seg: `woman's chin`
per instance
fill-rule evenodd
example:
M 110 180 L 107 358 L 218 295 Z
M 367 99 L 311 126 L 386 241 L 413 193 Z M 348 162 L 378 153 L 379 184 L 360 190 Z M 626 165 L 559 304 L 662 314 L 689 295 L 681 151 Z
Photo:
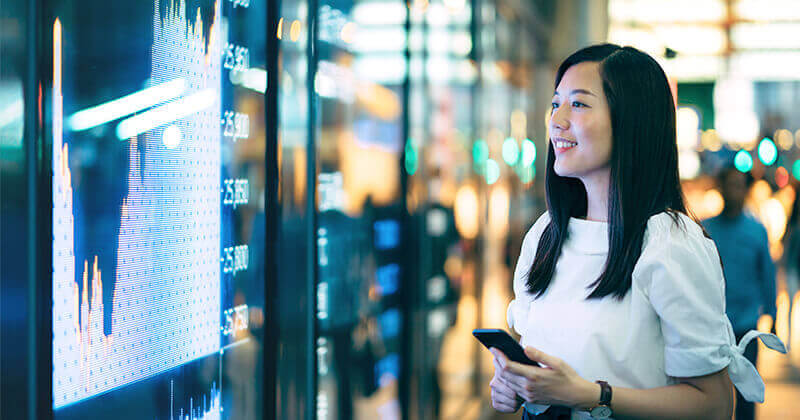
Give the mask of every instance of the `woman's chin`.
M 562 168 L 557 167 L 559 166 L 554 166 L 554 173 L 560 177 L 568 177 L 566 178 L 574 177 L 574 171 L 572 171 Z

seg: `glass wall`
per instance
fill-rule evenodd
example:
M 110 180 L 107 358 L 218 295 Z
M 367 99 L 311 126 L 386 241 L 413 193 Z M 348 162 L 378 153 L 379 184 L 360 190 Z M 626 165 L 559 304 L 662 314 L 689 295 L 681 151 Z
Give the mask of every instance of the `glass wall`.
M 373 419 L 478 417 L 487 390 L 486 357 L 469 332 L 479 326 L 503 327 L 517 243 L 540 209 L 533 186 L 536 149 L 527 121 L 535 117 L 529 75 L 537 42 L 521 32 L 520 16 L 488 1 L 308 0 L 161 0 L 107 3 L 43 2 L 41 7 L 15 5 L 15 22 L 34 22 L 34 29 L 21 25 L 16 35 L 34 33 L 42 39 L 1 38 L 20 59 L 13 67 L 3 60 L 0 100 L 0 148 L 3 152 L 3 340 L 24 340 L 26 352 L 8 353 L 4 344 L 3 374 L 29 381 L 27 390 L 2 395 L 44 394 L 43 418 L 265 418 Z M 9 266 L 7 258 L 25 260 L 25 266 Z M 27 185 L 7 191 L 8 179 Z M 8 360 L 25 365 L 13 373 Z M 12 242 L 9 229 L 25 239 Z M 11 296 L 19 301 L 9 312 Z
M 402 46 L 404 39 L 404 3 L 400 1 L 324 1 L 319 4 L 315 89 L 319 116 L 314 122 L 317 159 L 317 323 L 317 419 L 349 419 L 400 418 L 399 384 L 402 349 L 403 315 L 401 303 L 404 270 L 402 246 L 403 216 L 400 163 L 403 146 L 403 111 L 402 88 L 405 70 Z
M 32 253 L 35 242 L 36 226 L 32 220 L 36 207 L 34 143 L 25 141 L 36 133 L 36 81 L 32 57 L 25 52 L 35 44 L 35 27 L 28 18 L 36 10 L 27 0 L 4 1 L 0 10 L 0 50 L 2 55 L 0 59 L 0 362 L 0 418 L 23 418 L 36 416 L 37 398 L 37 380 L 29 373 L 35 369 L 39 354 L 47 347 L 49 337 L 45 334 L 35 335 L 35 324 L 38 315 L 36 301 L 36 267 Z M 46 340 L 41 347 L 38 340 Z
M 541 46 L 514 10 L 494 2 L 414 2 L 411 9 L 411 57 L 409 113 L 410 135 L 406 150 L 405 168 L 408 175 L 408 207 L 412 216 L 416 259 L 412 307 L 413 335 L 409 418 L 478 418 L 485 414 L 492 358 L 473 338 L 470 330 L 482 327 L 505 328 L 505 307 L 511 296 L 511 276 L 523 235 L 544 209 L 542 189 L 534 189 L 536 151 L 543 142 L 534 134 L 539 127 L 531 122 L 540 111 L 535 107 L 533 82 Z M 539 13 L 533 6 L 527 13 Z M 552 89 L 548 84 L 538 89 Z
M 277 331 L 277 349 L 275 365 L 276 369 L 275 405 L 275 418 L 312 418 L 316 391 L 312 381 L 314 369 L 314 286 L 313 227 L 314 215 L 313 184 L 310 189 L 308 179 L 313 179 L 315 170 L 314 157 L 309 152 L 314 150 L 311 140 L 309 99 L 313 94 L 309 89 L 309 46 L 313 39 L 308 29 L 314 14 L 309 12 L 307 0 L 285 0 L 280 2 L 275 36 L 278 40 L 277 74 L 278 90 L 267 92 L 277 95 L 277 160 L 279 179 L 277 190 L 277 238 L 276 245 L 278 279 L 275 287 L 275 322 L 270 326 Z

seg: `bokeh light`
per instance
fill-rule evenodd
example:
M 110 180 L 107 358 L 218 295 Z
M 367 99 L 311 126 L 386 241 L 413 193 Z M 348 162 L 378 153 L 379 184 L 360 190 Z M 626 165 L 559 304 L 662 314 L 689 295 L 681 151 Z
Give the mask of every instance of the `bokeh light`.
M 488 144 L 483 139 L 477 139 L 473 145 L 473 158 L 475 163 L 481 165 L 487 160 L 489 155 L 489 151 Z
M 536 156 L 536 148 L 534 142 L 527 138 L 522 141 L 522 156 L 521 161 L 522 165 L 526 167 L 531 166 L 535 162 Z
M 753 165 L 753 160 L 749 152 L 745 150 L 739 150 L 736 154 L 734 160 L 734 164 L 737 170 L 744 173 L 748 172 L 752 169 Z
M 714 152 L 721 150 L 722 145 L 718 135 L 717 136 L 716 130 L 710 129 L 703 132 L 701 136 L 701 143 L 703 148 L 708 150 Z
M 510 137 L 505 139 L 502 148 L 502 153 L 503 159 L 509 166 L 513 166 L 518 162 L 520 153 L 518 144 L 514 138 Z
M 758 154 L 759 158 L 765 166 L 770 166 L 776 161 L 778 152 L 776 146 L 770 138 L 765 137 L 759 144 L 758 149 Z
M 291 25 L 290 28 L 290 38 L 292 42 L 297 42 L 300 36 L 301 30 L 301 24 L 299 20 L 294 20 Z
M 697 146 L 699 125 L 700 121 L 699 116 L 696 110 L 690 107 L 679 107 L 677 111 L 677 142 L 679 149 L 683 150 L 695 148 Z
M 780 188 L 785 187 L 788 183 L 789 179 L 789 175 L 788 171 L 785 167 L 781 166 L 776 170 L 775 175 L 775 179 L 776 185 Z
M 508 233 L 509 225 L 510 193 L 508 187 L 503 183 L 499 183 L 491 189 L 489 198 L 488 219 L 488 234 L 497 239 L 504 238 Z
M 523 184 L 527 184 L 531 182 L 534 178 L 536 173 L 535 167 L 531 166 L 524 166 L 519 168 L 518 172 L 520 180 Z
M 489 150 L 488 145 L 486 141 L 482 139 L 479 139 L 474 142 L 472 151 L 474 168 L 476 172 L 481 175 L 485 175 L 485 165 L 489 155 Z
M 405 147 L 405 169 L 409 175 L 414 175 L 418 168 L 418 155 L 416 150 L 413 145 L 413 142 L 410 138 Z
M 463 238 L 468 239 L 473 239 L 477 236 L 479 228 L 479 210 L 480 206 L 476 189 L 472 185 L 466 184 L 459 188 L 456 194 L 454 208 L 454 214 L 456 229 Z
M 679 153 L 679 174 L 681 179 L 692 179 L 698 176 L 701 168 L 701 164 L 699 154 L 693 150 L 684 150 Z
M 781 203 L 776 198 L 769 198 L 762 203 L 758 212 L 761 214 L 761 222 L 764 224 L 771 244 L 781 240 L 785 232 L 787 219 L 785 211 Z
M 794 143 L 794 136 L 789 130 L 785 129 L 778 129 L 775 133 L 775 140 L 780 149 L 787 151 L 791 149 Z
M 496 161 L 492 159 L 486 159 L 486 173 L 485 178 L 486 176 L 486 182 L 490 185 L 494 184 L 498 180 L 500 176 L 500 168 Z

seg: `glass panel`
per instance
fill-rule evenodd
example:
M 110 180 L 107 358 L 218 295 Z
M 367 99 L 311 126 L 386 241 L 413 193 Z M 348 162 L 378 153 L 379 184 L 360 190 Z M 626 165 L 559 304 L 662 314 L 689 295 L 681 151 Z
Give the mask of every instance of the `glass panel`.
M 34 149 L 31 143 L 24 141 L 24 129 L 32 131 L 34 127 L 26 126 L 26 122 L 35 121 L 31 116 L 36 105 L 33 100 L 35 81 L 29 59 L 36 51 L 29 51 L 29 34 L 34 32 L 27 18 L 33 8 L 24 0 L 4 1 L 0 10 L 0 105 L 0 351 L 2 362 L 0 366 L 0 412 L 4 418 L 25 418 L 36 414 L 29 411 L 29 384 L 31 380 L 28 369 L 35 356 L 31 345 L 30 334 L 35 331 L 32 327 L 37 309 L 30 304 L 29 296 L 35 291 L 32 270 L 36 266 L 28 261 L 30 244 L 34 241 L 30 208 L 35 198 L 28 194 L 29 178 L 34 169 L 29 162 L 36 162 L 29 158 Z
M 317 315 L 319 330 L 317 345 L 318 363 L 317 415 L 319 419 L 351 419 L 400 418 L 399 385 L 403 327 L 399 296 L 402 276 L 401 227 L 402 208 L 400 160 L 404 143 L 402 137 L 402 84 L 405 76 L 404 35 L 404 3 L 399 1 L 372 2 L 322 1 L 319 10 L 319 57 L 316 81 L 319 115 L 317 150 L 319 166 L 317 250 L 318 254 Z M 380 43 L 369 42 L 377 38 L 386 40 Z
M 309 284 L 309 278 L 313 273 L 309 259 L 311 226 L 311 219 L 307 210 L 308 180 L 307 174 L 309 119 L 307 76 L 308 65 L 307 54 L 309 18 L 307 0 L 282 0 L 277 35 L 280 39 L 279 74 L 279 125 L 278 160 L 280 177 L 278 194 L 280 214 L 278 248 L 278 268 L 279 276 L 277 295 L 279 332 L 277 360 L 277 393 L 276 419 L 293 419 L 310 418 L 309 410 L 313 403 L 314 393 L 309 386 L 313 373 L 309 358 L 314 356 L 312 332 L 308 321 L 313 317 L 313 309 L 309 298 L 312 288 Z
M 52 48 L 52 80 L 48 90 L 53 154 L 53 401 L 56 418 L 216 418 L 225 417 L 247 419 L 261 417 L 262 343 L 264 316 L 264 165 L 265 3 L 257 0 L 168 0 L 113 2 L 91 0 L 79 2 L 47 2 L 52 15 L 46 23 Z
M 406 148 L 405 168 L 409 176 L 408 206 L 412 216 L 417 265 L 414 278 L 419 297 L 413 310 L 412 355 L 414 362 L 411 395 L 411 418 L 429 419 L 461 416 L 469 404 L 467 399 L 474 394 L 474 385 L 471 377 L 477 350 L 468 319 L 474 315 L 474 311 L 459 311 L 458 300 L 474 303 L 475 253 L 474 241 L 478 224 L 477 192 L 472 157 L 472 139 L 474 135 L 474 86 L 477 68 L 470 59 L 473 45 L 470 29 L 471 8 L 469 2 L 450 2 L 447 7 L 440 3 L 416 4 L 411 15 L 411 38 L 428 39 L 411 50 L 409 122 L 411 135 Z M 458 196 L 469 201 L 467 214 L 454 212 Z
M 415 284 L 419 291 L 419 300 L 413 310 L 413 343 L 414 377 L 411 381 L 411 418 L 477 418 L 481 413 L 465 408 L 486 406 L 489 374 L 493 373 L 490 354 L 475 341 L 470 332 L 475 327 L 503 327 L 505 323 L 505 306 L 510 299 L 512 270 L 524 234 L 543 207 L 531 190 L 535 177 L 536 146 L 532 133 L 536 130 L 532 83 L 537 45 L 533 45 L 519 22 L 505 19 L 492 2 L 480 4 L 479 21 L 472 24 L 458 16 L 473 16 L 468 6 L 448 1 L 444 15 L 434 5 L 417 7 L 412 15 L 411 39 L 439 37 L 444 40 L 434 49 L 430 42 L 420 45 L 421 51 L 412 48 L 410 80 L 411 86 L 409 109 L 411 135 L 406 150 L 406 168 L 410 176 L 408 183 L 408 207 L 412 214 L 414 238 L 418 248 Z M 460 37 L 464 32 L 470 35 L 466 42 Z M 552 92 L 547 84 L 539 89 Z

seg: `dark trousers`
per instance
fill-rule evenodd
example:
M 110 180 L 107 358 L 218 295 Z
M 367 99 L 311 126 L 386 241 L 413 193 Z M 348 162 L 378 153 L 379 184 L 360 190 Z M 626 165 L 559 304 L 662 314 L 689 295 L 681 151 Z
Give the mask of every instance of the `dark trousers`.
M 742 395 L 736 389 L 736 399 L 735 420 L 753 420 L 755 417 L 755 404 L 751 402 L 746 401 Z M 744 355 L 755 367 L 758 351 L 758 339 L 755 339 L 749 343 L 745 350 Z M 739 342 L 746 332 L 736 333 L 735 332 L 737 344 Z
M 523 407 L 523 413 L 522 420 L 570 420 L 571 416 L 571 409 L 566 407 L 556 406 L 552 406 L 542 413 L 537 415 L 529 414 Z

